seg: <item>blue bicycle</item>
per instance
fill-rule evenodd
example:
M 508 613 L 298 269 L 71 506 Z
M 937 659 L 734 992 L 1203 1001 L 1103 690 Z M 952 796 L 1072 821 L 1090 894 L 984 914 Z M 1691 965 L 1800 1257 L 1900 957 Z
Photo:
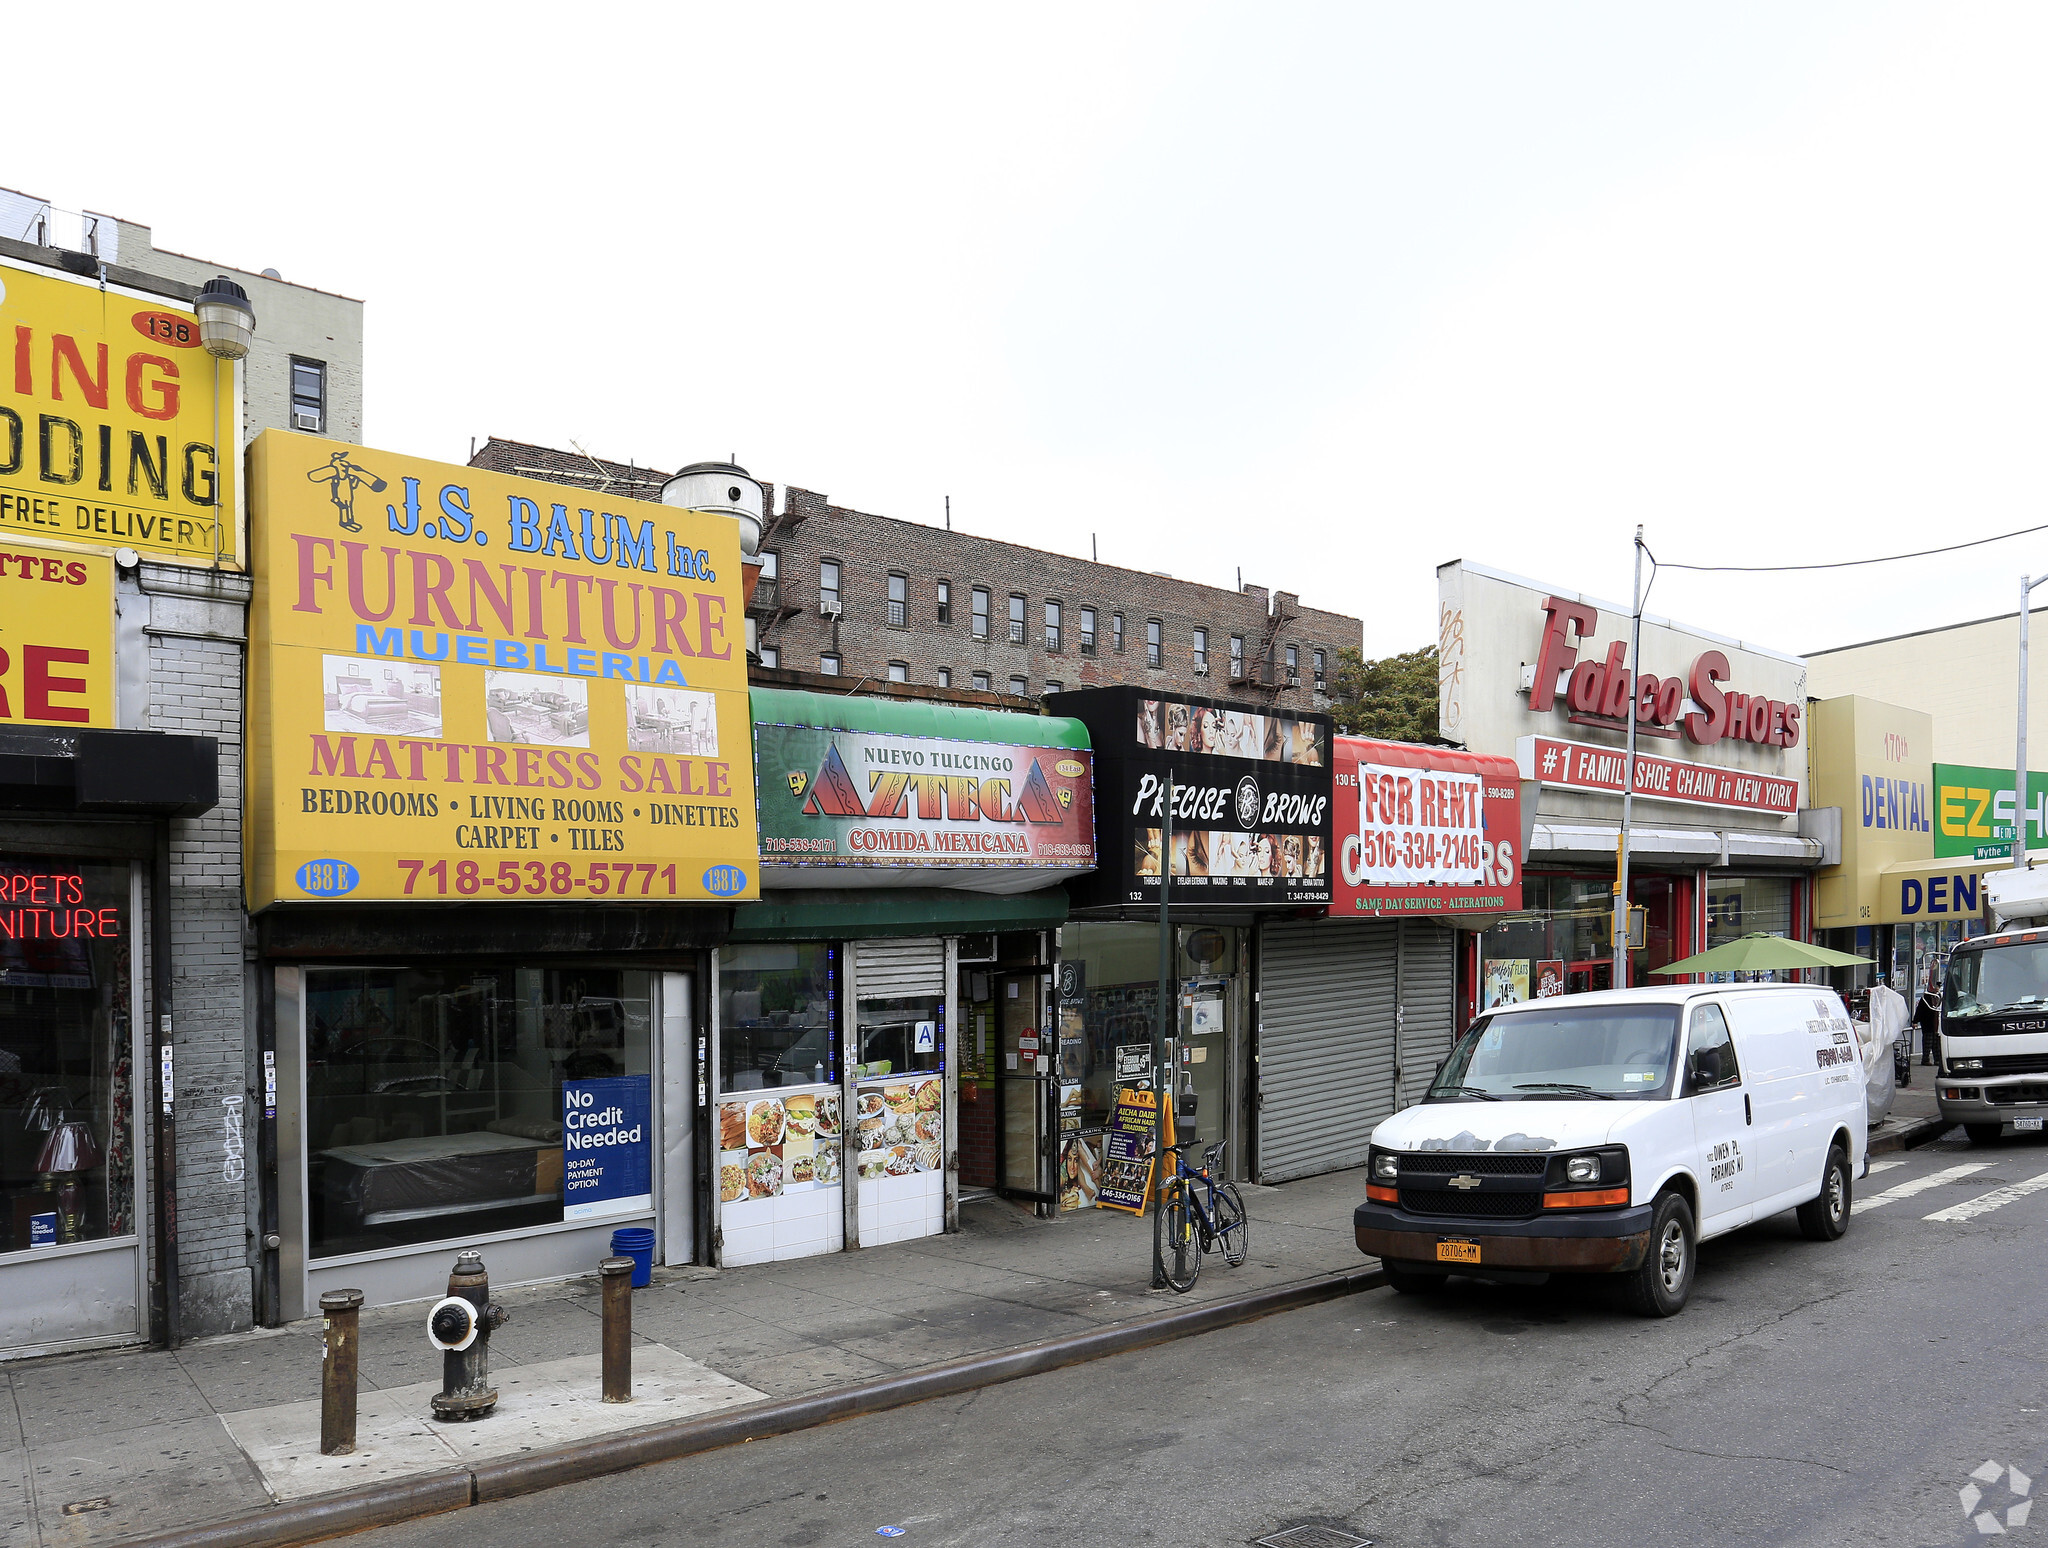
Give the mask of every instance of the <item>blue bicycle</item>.
M 1201 1169 L 1189 1166 L 1186 1153 L 1197 1145 L 1193 1141 L 1164 1148 L 1174 1159 L 1174 1174 L 1163 1182 L 1155 1218 L 1155 1251 L 1166 1281 L 1177 1293 L 1191 1290 L 1198 1276 L 1203 1255 L 1220 1247 L 1230 1267 L 1242 1266 L 1248 1256 L 1248 1220 L 1240 1195 L 1232 1183 L 1217 1176 L 1228 1141 L 1220 1141 L 1204 1149 Z

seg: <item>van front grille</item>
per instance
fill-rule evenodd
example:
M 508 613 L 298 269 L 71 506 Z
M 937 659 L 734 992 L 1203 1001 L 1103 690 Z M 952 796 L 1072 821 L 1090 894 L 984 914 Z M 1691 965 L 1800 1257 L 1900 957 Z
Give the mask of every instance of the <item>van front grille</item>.
M 1445 1189 L 1410 1188 L 1403 1186 L 1398 1193 L 1403 1210 L 1418 1214 L 1447 1217 L 1503 1219 L 1529 1218 L 1539 1212 L 1541 1196 L 1539 1192 L 1462 1192 Z

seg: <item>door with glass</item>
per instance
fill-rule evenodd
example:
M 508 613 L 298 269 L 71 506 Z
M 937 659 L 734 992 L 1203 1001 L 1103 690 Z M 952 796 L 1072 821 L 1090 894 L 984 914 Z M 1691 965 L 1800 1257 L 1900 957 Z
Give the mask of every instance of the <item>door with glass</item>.
M 1056 1035 L 1048 1025 L 1042 973 L 1031 971 L 999 975 L 997 986 L 997 1038 L 996 1083 L 998 1139 L 998 1192 L 1044 1204 L 1053 1201 L 1048 1150 L 1054 1120 L 1052 1067 Z

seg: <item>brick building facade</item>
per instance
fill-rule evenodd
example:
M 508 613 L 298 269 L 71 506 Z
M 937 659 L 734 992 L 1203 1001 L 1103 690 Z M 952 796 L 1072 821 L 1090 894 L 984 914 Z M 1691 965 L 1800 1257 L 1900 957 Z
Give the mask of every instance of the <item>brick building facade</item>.
M 749 648 L 763 667 L 848 679 L 848 685 L 889 681 L 1034 698 L 1046 692 L 1123 683 L 1307 708 L 1320 707 L 1340 650 L 1362 648 L 1361 619 L 1304 606 L 1295 593 L 1252 586 L 1233 591 L 840 507 L 807 489 L 769 487 L 771 513 L 761 543 L 764 571 L 749 609 Z M 615 497 L 657 499 L 665 476 L 656 470 L 494 438 L 474 453 L 472 466 L 545 478 Z

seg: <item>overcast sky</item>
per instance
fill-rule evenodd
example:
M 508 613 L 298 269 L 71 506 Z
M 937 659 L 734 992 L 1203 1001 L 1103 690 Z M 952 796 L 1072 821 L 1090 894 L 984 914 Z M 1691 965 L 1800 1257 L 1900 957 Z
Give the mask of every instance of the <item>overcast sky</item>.
M 1913 549 L 2047 521 L 2042 428 L 2048 421 L 2048 7 L 2015 5 L 1631 4 L 445 7 L 207 8 L 198 26 L 168 30 L 160 7 L 100 6 L 81 49 L 79 11 L 45 5 L 9 17 L 9 100 L 0 185 L 152 225 L 158 244 L 367 299 L 367 441 L 457 462 L 490 433 L 663 466 L 734 453 L 757 475 L 875 512 L 975 531 L 1226 586 L 1243 577 L 1364 618 L 1368 654 L 1432 641 L 1435 564 L 1458 556 L 1622 600 L 1636 523 L 1662 559 L 1705 564 L 1805 563 Z M 2048 572 L 2047 533 L 1944 559 L 1822 576 L 1662 575 L 1651 610 L 1783 649 L 1804 650 L 2012 609 L 2020 570 Z

